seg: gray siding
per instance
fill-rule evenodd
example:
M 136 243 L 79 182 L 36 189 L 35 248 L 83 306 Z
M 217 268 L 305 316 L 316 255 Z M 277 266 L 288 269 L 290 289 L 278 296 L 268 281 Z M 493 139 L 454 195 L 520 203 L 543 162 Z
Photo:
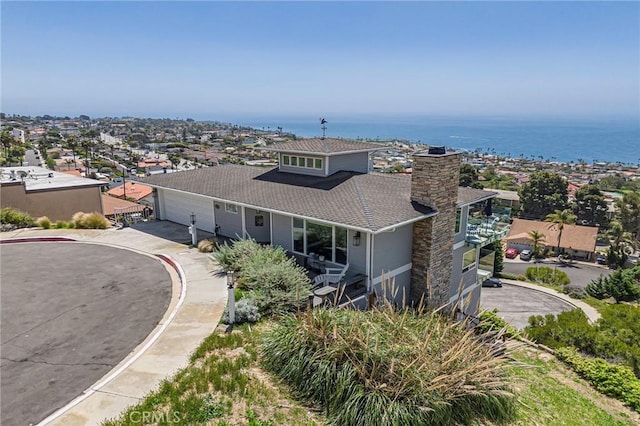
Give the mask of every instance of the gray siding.
M 348 230 L 348 242 L 347 240 L 348 248 L 348 252 L 349 272 L 360 273 L 367 275 L 366 266 L 366 234 L 361 232 L 361 241 L 359 246 L 353 246 L 353 237 L 356 232 L 352 230 Z
M 285 250 L 292 251 L 292 220 L 290 216 L 286 216 L 273 213 L 272 215 L 271 222 L 273 239 L 271 244 L 275 246 L 282 246 Z
M 339 155 L 329 157 L 329 175 L 342 170 L 349 171 L 353 171 L 363 173 L 367 173 L 369 168 L 369 155 L 368 151 L 363 153 L 358 153 Z
M 215 216 L 216 224 L 220 227 L 218 234 L 224 236 L 232 238 L 242 237 L 242 223 L 241 208 L 239 205 L 237 214 L 227 212 L 225 209 L 225 203 L 216 201 L 215 205 L 220 207 L 215 209 Z
M 270 217 L 269 212 L 261 211 L 258 213 L 257 209 L 245 208 L 245 229 L 250 236 L 258 242 L 263 243 L 270 243 Z M 256 216 L 262 216 L 262 226 L 256 226 Z
M 372 257 L 373 279 L 374 279 L 382 274 L 411 263 L 412 251 L 413 225 L 399 227 L 393 232 L 385 232 L 375 235 L 373 245 L 374 252 Z
M 479 256 L 479 247 L 476 253 L 476 267 L 469 270 L 469 271 L 462 273 L 463 257 L 465 252 L 473 248 L 466 245 L 457 249 L 454 249 L 450 292 L 449 296 L 452 297 L 458 294 L 458 292 L 475 284 L 477 279 L 477 264 Z M 462 289 L 460 287 L 462 282 Z
M 405 306 L 409 302 L 411 274 L 411 269 L 393 277 L 389 282 L 378 283 L 371 286 L 377 295 L 381 295 L 399 306 Z

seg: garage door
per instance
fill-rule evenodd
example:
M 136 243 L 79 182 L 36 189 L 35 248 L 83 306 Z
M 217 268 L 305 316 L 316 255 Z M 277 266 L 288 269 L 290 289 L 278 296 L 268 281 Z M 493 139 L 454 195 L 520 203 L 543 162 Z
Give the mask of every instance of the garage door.
M 190 225 L 190 215 L 192 211 L 196 214 L 196 225 L 198 229 L 214 233 L 213 200 L 202 196 L 182 193 L 169 190 L 162 190 L 162 195 L 159 201 L 164 204 L 165 217 L 163 219 L 186 225 Z

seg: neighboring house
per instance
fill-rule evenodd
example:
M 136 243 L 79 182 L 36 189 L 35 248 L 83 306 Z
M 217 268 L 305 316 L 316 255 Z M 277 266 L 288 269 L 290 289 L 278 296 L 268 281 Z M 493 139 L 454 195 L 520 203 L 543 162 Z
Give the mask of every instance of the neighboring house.
M 196 214 L 196 228 L 228 237 L 253 238 L 260 242 L 280 246 L 298 257 L 324 256 L 328 266 L 342 266 L 349 262 L 349 272 L 366 275 L 367 294 L 353 303 L 364 307 L 369 293 L 383 294 L 383 281 L 394 281 L 397 292 L 393 297 L 398 304 L 418 303 L 423 296 L 434 307 L 457 301 L 459 293 L 468 301 L 467 312 L 477 313 L 482 279 L 493 271 L 492 253 L 482 248 L 505 234 L 496 232 L 493 220 L 480 232 L 476 224 L 472 236 L 467 231 L 469 208 L 495 196 L 495 192 L 459 187 L 460 153 L 432 153 L 414 155 L 413 174 L 409 176 L 369 173 L 369 153 L 382 147 L 376 144 L 337 139 L 309 139 L 273 145 L 266 149 L 278 154 L 280 167 L 268 169 L 247 166 L 229 165 L 144 177 L 139 180 L 154 188 L 156 218 L 189 225 L 191 212 Z
M 146 207 L 148 209 L 149 207 L 144 205 L 135 203 L 130 201 L 103 194 L 102 197 L 103 212 L 104 216 L 110 219 L 114 219 L 117 214 L 121 214 L 122 212 L 131 213 L 143 213 Z
M 171 163 L 163 160 L 155 159 L 145 159 L 137 163 L 137 170 L 146 174 L 164 173 L 168 169 L 172 167 Z
M 40 167 L 5 167 L 0 169 L 0 206 L 15 208 L 27 213 L 34 217 L 47 216 L 53 221 L 70 220 L 74 214 L 80 211 L 85 212 L 103 212 L 100 187 L 105 183 L 97 180 L 78 177 Z
M 558 238 L 559 232 L 556 224 L 547 222 L 519 219 L 513 219 L 509 233 L 506 238 L 507 247 L 513 247 L 519 250 L 528 249 L 533 249 L 533 244 L 529 236 L 530 231 L 535 230 L 545 235 L 545 239 L 540 243 L 546 248 L 555 251 L 558 245 Z M 576 225 L 564 225 L 560 245 L 561 252 L 572 256 L 576 258 L 587 260 L 594 260 L 594 256 L 598 231 L 598 227 L 592 227 Z
M 138 203 L 145 204 L 150 206 L 154 206 L 153 193 L 153 189 L 149 186 L 134 182 L 128 181 L 124 185 L 120 185 L 107 191 L 107 194 L 113 197 L 125 199 L 131 199 Z
M 521 204 L 520 203 L 520 199 L 517 191 L 504 190 L 494 189 L 490 190 L 497 193 L 496 200 L 501 204 L 508 207 L 513 208 L 519 208 Z

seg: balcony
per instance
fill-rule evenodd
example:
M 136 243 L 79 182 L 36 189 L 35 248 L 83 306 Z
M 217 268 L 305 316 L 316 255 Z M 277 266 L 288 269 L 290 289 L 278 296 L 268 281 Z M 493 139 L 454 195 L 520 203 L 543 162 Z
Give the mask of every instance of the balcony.
M 509 224 L 502 221 L 501 217 L 495 216 L 491 216 L 485 219 L 469 218 L 467 226 L 465 240 L 469 243 L 479 247 L 482 247 L 495 241 L 503 239 L 509 233 Z

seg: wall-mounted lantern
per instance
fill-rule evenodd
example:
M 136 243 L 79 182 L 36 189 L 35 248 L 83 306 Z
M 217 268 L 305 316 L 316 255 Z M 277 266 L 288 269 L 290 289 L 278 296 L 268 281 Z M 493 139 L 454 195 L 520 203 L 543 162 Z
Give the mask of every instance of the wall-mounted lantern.
M 353 246 L 359 246 L 361 241 L 361 235 L 360 231 L 356 231 L 353 236 Z

